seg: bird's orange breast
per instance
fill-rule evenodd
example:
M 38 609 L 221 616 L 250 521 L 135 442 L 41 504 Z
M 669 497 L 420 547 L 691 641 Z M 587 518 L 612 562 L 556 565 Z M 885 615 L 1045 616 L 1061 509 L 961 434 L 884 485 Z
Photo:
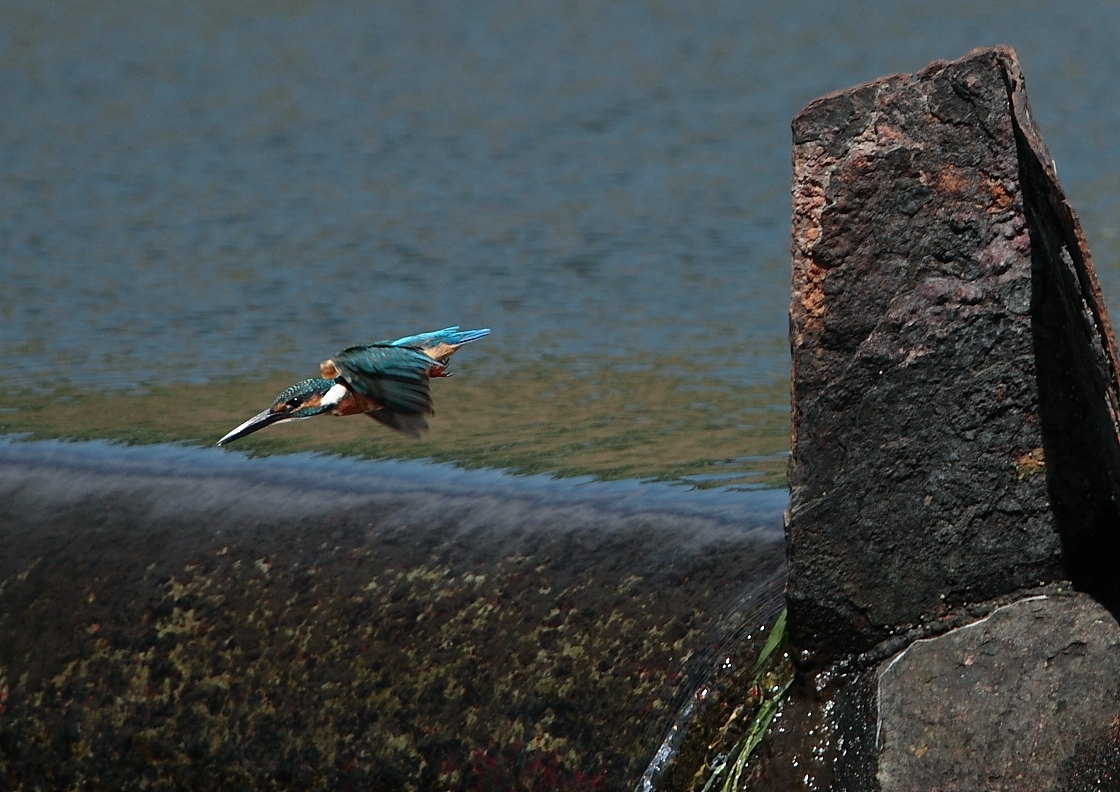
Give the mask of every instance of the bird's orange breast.
M 334 415 L 345 416 L 373 412 L 382 409 L 383 405 L 366 396 L 348 390 L 346 394 L 330 412 Z

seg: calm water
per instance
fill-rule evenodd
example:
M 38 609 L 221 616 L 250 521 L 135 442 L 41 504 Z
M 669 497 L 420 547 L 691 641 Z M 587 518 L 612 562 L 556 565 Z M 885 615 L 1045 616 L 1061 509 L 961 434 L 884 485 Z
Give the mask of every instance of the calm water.
M 801 4 L 617 2 L 480 2 L 47 3 L 13 0 L 0 7 L 0 390 L 0 430 L 209 442 L 269 402 L 277 389 L 344 345 L 456 323 L 494 328 L 494 336 L 460 353 L 459 379 L 441 385 L 431 439 L 409 447 L 368 425 L 275 428 L 249 448 L 308 448 L 324 442 L 323 430 L 361 454 L 429 457 L 518 469 L 737 485 L 780 484 L 787 438 L 786 412 L 790 119 L 806 102 L 826 92 L 997 42 L 1017 47 L 1038 121 L 1094 251 L 1107 297 L 1119 295 L 1120 80 L 1120 7 L 1107 0 L 1079 3 L 1076 13 L 1045 2 Z M 35 411 L 48 394 L 61 412 Z

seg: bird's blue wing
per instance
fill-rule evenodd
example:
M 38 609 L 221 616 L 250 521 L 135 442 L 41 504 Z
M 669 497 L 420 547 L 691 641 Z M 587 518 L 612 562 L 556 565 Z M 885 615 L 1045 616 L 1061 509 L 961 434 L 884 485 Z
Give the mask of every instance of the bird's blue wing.
M 405 347 L 369 345 L 347 348 L 332 358 L 341 378 L 355 391 L 382 405 L 385 413 L 418 415 L 433 414 L 429 388 L 428 372 L 433 361 L 417 350 Z M 376 419 L 384 421 L 387 416 L 379 417 L 375 414 Z
M 367 413 L 368 417 L 377 421 L 388 427 L 413 437 L 419 438 L 428 427 L 425 415 L 421 414 L 396 412 L 388 410 L 381 410 L 371 413 Z

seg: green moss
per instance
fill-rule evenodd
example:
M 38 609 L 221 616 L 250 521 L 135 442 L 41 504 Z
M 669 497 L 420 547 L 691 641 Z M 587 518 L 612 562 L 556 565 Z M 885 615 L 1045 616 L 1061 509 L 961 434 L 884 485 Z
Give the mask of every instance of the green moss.
M 634 563 L 650 545 L 650 536 L 619 536 L 599 553 L 590 538 L 544 531 L 512 554 L 469 534 L 439 540 L 409 524 L 368 534 L 365 524 L 334 523 L 329 519 L 216 532 L 176 525 L 179 552 L 155 534 L 138 535 L 128 523 L 86 531 L 80 546 L 49 543 L 50 557 L 0 581 L 10 608 L 8 639 L 0 649 L 0 734 L 12 750 L 0 763 L 12 779 L 40 779 L 51 788 L 73 788 L 82 778 L 98 788 L 365 789 L 553 789 L 573 792 L 619 788 L 643 767 L 660 725 L 673 716 L 682 672 L 694 650 L 710 641 L 722 585 L 754 553 L 745 549 L 721 561 L 695 559 L 696 575 L 656 562 Z M 712 579 L 712 562 L 724 568 Z M 581 548 L 587 556 L 567 563 Z

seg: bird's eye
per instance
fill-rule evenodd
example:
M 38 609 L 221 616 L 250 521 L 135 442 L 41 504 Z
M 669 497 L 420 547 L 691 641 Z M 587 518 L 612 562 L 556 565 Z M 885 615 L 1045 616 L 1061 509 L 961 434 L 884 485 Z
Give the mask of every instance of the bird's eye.
M 287 401 L 285 406 L 288 408 L 293 409 L 299 406 L 300 402 L 299 398 L 294 398 Z

